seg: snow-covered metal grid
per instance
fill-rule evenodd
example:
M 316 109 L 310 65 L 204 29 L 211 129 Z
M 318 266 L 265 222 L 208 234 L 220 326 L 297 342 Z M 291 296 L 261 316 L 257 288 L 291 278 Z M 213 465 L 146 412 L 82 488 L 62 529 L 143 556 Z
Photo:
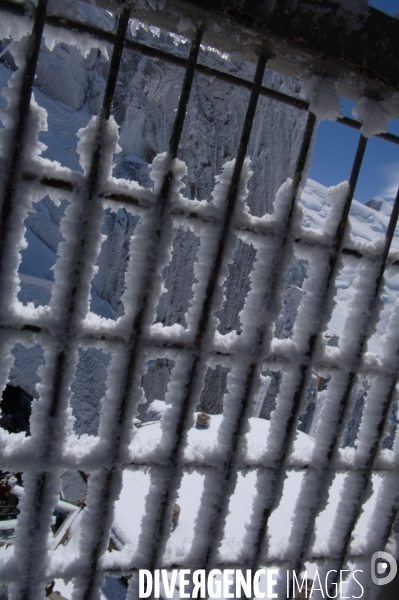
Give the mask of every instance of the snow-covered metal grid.
M 39 0 L 36 8 L 26 15 L 24 5 L 1 1 L 9 27 L 5 34 L 26 41 L 15 56 L 18 69 L 10 82 L 2 148 L 4 165 L 2 219 L 0 232 L 2 385 L 6 384 L 12 360 L 10 352 L 16 341 L 28 346 L 38 343 L 44 348 L 45 364 L 41 372 L 40 397 L 31 415 L 31 437 L 1 432 L 2 468 L 24 472 L 24 492 L 14 546 L 5 548 L 0 577 L 10 584 L 11 598 L 42 598 L 44 584 L 55 577 L 74 578 L 76 598 L 96 598 L 105 572 L 121 575 L 139 569 L 160 567 L 169 534 L 172 507 L 186 464 L 196 469 L 198 461 L 184 458 L 187 434 L 203 382 L 206 364 L 219 361 L 228 368 L 229 405 L 219 430 L 218 449 L 200 465 L 206 472 L 189 565 L 193 569 L 224 564 L 218 555 L 229 503 L 240 469 L 247 467 L 243 449 L 264 362 L 285 365 L 281 387 L 267 440 L 257 464 L 257 490 L 239 567 L 255 568 L 272 564 L 300 570 L 306 559 L 325 560 L 324 567 L 338 569 L 349 559 L 356 562 L 385 547 L 397 506 L 398 491 L 394 476 L 384 480 L 385 507 L 379 510 L 379 522 L 366 553 L 350 551 L 350 540 L 364 503 L 369 479 L 376 468 L 388 413 L 396 392 L 398 365 L 398 306 L 394 309 L 380 358 L 365 352 L 379 315 L 381 291 L 386 266 L 397 263 L 396 254 L 390 250 L 399 211 L 397 196 L 384 241 L 362 246 L 346 236 L 349 212 L 367 140 L 362 134 L 349 181 L 331 191 L 333 205 L 322 233 L 302 228 L 298 200 L 317 118 L 309 112 L 294 176 L 279 189 L 272 214 L 253 218 L 246 207 L 247 149 L 259 96 L 263 95 L 306 111 L 309 104 L 261 85 L 269 54 L 261 48 L 253 82 L 198 64 L 203 28 L 196 31 L 187 60 L 126 38 L 131 9 L 121 10 L 116 32 L 103 31 L 63 16 L 46 15 L 46 0 Z M 44 128 L 45 114 L 30 96 L 44 27 L 56 38 L 63 30 L 76 36 L 76 42 L 84 51 L 94 43 L 112 43 L 113 51 L 101 111 L 80 134 L 79 150 L 84 176 L 40 158 L 39 131 Z M 112 176 L 112 158 L 119 136 L 111 111 L 123 47 L 185 67 L 185 74 L 168 152 L 155 158 L 152 169 L 154 191 Z M 217 180 L 212 203 L 186 200 L 180 192 L 185 169 L 177 155 L 193 79 L 196 71 L 250 89 L 238 152 Z M 17 302 L 19 250 L 23 245 L 25 213 L 42 194 L 70 200 L 62 226 L 63 237 L 50 306 L 41 308 L 23 307 Z M 101 225 L 104 208 L 124 206 L 140 218 L 140 231 L 133 237 L 124 298 L 125 314 L 113 323 L 89 312 L 89 289 L 101 243 Z M 267 558 L 267 525 L 279 503 L 286 474 L 302 465 L 291 453 L 312 370 L 332 373 L 328 401 L 324 405 L 310 462 L 303 477 L 286 556 Z M 161 270 L 168 261 L 176 224 L 190 228 L 200 240 L 193 299 L 186 315 L 187 327 L 154 325 L 155 308 L 162 290 Z M 73 433 L 69 397 L 80 346 L 97 346 L 112 355 L 98 436 L 91 442 Z M 167 356 L 175 362 L 167 392 L 171 406 L 163 420 L 161 445 L 141 461 L 135 460 L 129 447 L 134 436 L 133 416 L 142 397 L 141 380 L 147 360 L 155 354 Z M 90 473 L 87 506 L 82 519 L 79 555 L 62 564 L 53 559 L 48 543 L 52 512 L 57 501 L 60 474 L 75 467 Z M 114 504 L 120 491 L 123 470 L 131 466 L 150 470 L 151 480 L 137 553 L 121 552 L 119 558 L 106 556 Z M 248 240 L 256 250 L 249 292 L 241 314 L 241 335 L 220 335 L 214 313 L 223 305 L 223 286 L 238 240 Z M 362 263 L 345 335 L 337 352 L 324 345 L 322 334 L 333 310 L 334 286 L 343 253 Z M 309 273 L 292 340 L 276 340 L 272 333 L 279 314 L 285 274 L 295 250 L 309 260 Z M 337 469 L 349 473 L 329 555 L 311 555 L 315 516 L 323 507 Z M 340 455 L 339 444 L 357 372 L 368 372 L 373 380 L 358 438 L 358 449 L 351 461 Z M 341 123 L 360 129 L 362 124 L 340 117 Z M 397 144 L 399 139 L 389 133 L 378 136 Z M 137 596 L 136 579 L 131 579 L 130 595 Z

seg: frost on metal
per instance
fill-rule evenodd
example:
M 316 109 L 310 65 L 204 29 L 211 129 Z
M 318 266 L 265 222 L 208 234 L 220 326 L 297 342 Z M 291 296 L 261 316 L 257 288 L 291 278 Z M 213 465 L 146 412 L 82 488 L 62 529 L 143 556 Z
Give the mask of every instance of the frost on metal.
M 387 129 L 386 111 L 374 101 L 362 99 L 354 111 L 361 134 L 350 180 L 329 189 L 307 178 L 317 119 L 340 119 L 334 79 L 311 76 L 302 91 L 309 105 L 298 99 L 301 84 L 266 68 L 263 54 L 256 65 L 201 46 L 202 28 L 195 32 L 189 46 L 187 39 L 129 21 L 128 8 L 117 17 L 91 6 L 70 3 L 55 25 L 56 3 L 51 4 L 50 28 L 45 23 L 45 2 L 40 0 L 33 20 L 6 15 L 1 25 L 5 62 L 0 64 L 4 101 L 0 144 L 2 172 L 0 375 L 4 395 L 21 388 L 19 419 L 2 410 L 0 434 L 0 469 L 24 475 L 9 491 L 19 510 L 0 532 L 0 580 L 12 598 L 42 598 L 45 585 L 52 580 L 69 600 L 121 593 L 137 598 L 137 569 L 143 568 L 278 567 L 283 590 L 285 569 L 325 571 L 368 564 L 370 554 L 387 546 L 396 555 L 395 538 L 389 534 L 398 494 L 394 472 L 398 462 L 397 372 L 399 309 L 396 284 L 399 238 L 395 231 L 398 207 L 385 202 L 379 212 L 352 199 L 367 137 Z M 57 69 L 67 78 L 68 86 L 54 86 Z M 377 593 L 366 577 L 363 583 L 369 600 Z M 181 20 L 180 31 L 192 34 L 192 22 Z
M 312 75 L 309 81 L 306 82 L 303 87 L 303 93 L 305 98 L 309 103 L 309 109 L 321 120 L 335 120 L 342 115 L 339 103 L 339 99 L 336 90 L 335 81 L 330 78 Z
M 379 103 L 369 98 L 362 98 L 353 109 L 353 114 L 362 124 L 361 132 L 367 137 L 387 131 L 390 118 L 388 111 Z

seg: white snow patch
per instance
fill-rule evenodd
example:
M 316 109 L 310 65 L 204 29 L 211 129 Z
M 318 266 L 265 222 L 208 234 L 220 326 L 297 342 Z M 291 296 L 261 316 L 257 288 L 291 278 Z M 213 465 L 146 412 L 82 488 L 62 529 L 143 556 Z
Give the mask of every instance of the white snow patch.
M 356 119 L 362 123 L 361 132 L 365 137 L 368 137 L 387 132 L 389 123 L 391 116 L 389 112 L 383 107 L 381 103 L 366 97 L 362 97 L 359 101 L 356 106 L 352 109 L 352 113 Z
M 330 120 L 335 121 L 338 117 L 342 116 L 338 94 L 337 94 L 335 81 L 331 78 L 313 75 L 312 75 L 310 79 L 303 84 L 302 91 L 304 97 L 309 103 L 309 110 L 316 115 L 317 118 L 321 120 Z

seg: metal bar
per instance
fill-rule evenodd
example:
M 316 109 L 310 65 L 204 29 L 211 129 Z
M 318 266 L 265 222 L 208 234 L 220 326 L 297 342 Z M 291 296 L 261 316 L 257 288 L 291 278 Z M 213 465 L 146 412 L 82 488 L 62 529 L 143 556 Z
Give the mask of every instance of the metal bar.
M 21 150 L 23 143 L 29 115 L 30 101 L 45 20 L 47 0 L 39 0 L 35 13 L 35 17 L 31 34 L 27 46 L 26 60 L 20 93 L 12 145 L 10 152 L 10 158 L 6 170 L 6 180 L 1 208 L 0 237 L 0 276 L 3 275 L 4 267 L 3 263 L 5 250 L 7 243 L 13 207 L 21 163 Z M 29 594 L 28 587 L 29 579 L 35 575 L 37 563 L 33 560 L 24 566 L 24 576 L 22 577 L 21 596 L 22 600 L 28 600 Z M 43 499 L 42 494 L 45 484 L 45 479 L 42 487 L 39 483 L 34 499 L 34 507 L 40 507 Z M 32 526 L 38 520 L 34 509 L 32 515 Z
M 25 16 L 27 12 L 25 7 L 23 3 L 17 3 L 12 1 L 6 0 L 0 0 L 0 10 L 4 11 L 9 12 L 18 16 Z
M 168 349 L 178 351 L 192 350 L 193 346 L 189 343 L 174 343 L 170 340 L 158 340 L 151 338 L 151 340 L 145 340 L 145 345 L 150 348 Z M 125 338 L 110 332 L 108 336 L 105 332 L 100 336 L 95 336 L 87 334 L 80 337 L 82 342 L 87 344 L 101 342 L 109 343 L 113 348 L 116 343 L 125 343 Z M 266 356 L 262 356 L 261 360 L 268 363 L 269 365 L 290 366 L 301 364 L 283 354 L 272 353 Z M 49 331 L 46 327 L 40 327 L 32 323 L 26 323 L 23 321 L 16 321 L 15 326 L 20 331 L 38 333 L 42 332 L 48 335 Z M 235 356 L 239 360 L 247 354 L 245 346 L 241 350 L 236 348 L 234 355 L 231 352 L 219 350 L 209 350 L 209 356 L 217 356 L 229 358 Z M 388 377 L 393 374 L 391 370 L 382 368 L 368 366 L 367 368 L 360 368 L 360 372 L 366 372 L 370 374 L 380 374 Z M 320 369 L 340 370 L 341 365 L 330 360 L 324 362 L 319 359 L 314 364 Z M 8 325 L 0 325 L 0 329 L 6 332 L 16 331 L 16 329 Z
M 140 305 L 133 322 L 129 341 L 127 345 L 128 359 L 127 367 L 123 378 L 122 393 L 116 413 L 116 426 L 118 430 L 122 430 L 132 389 L 133 380 L 142 346 L 145 317 L 148 310 L 153 278 L 159 258 L 159 243 L 162 233 L 162 225 L 167 209 L 173 174 L 170 166 L 164 178 L 159 195 L 153 222 L 153 234 L 151 238 L 154 250 L 151 254 L 144 280 L 141 286 L 143 291 L 140 297 Z M 170 155 L 171 161 L 176 155 L 181 134 L 195 71 L 203 31 L 201 27 L 195 36 L 187 63 L 187 67 L 170 143 Z M 103 473 L 104 485 L 100 492 L 103 509 L 102 521 L 106 522 L 108 516 L 112 510 L 111 491 L 119 473 L 119 452 L 122 435 L 118 435 L 115 441 L 110 458 L 110 467 L 105 468 Z M 96 585 L 98 570 L 98 563 L 104 541 L 109 532 L 106 528 L 100 527 L 90 557 L 90 571 L 83 599 L 88 600 L 96 593 Z
M 380 308 L 377 301 L 381 294 L 383 277 L 399 214 L 399 191 L 398 191 L 386 233 L 384 248 L 381 256 L 379 269 L 376 279 L 371 284 L 373 291 L 368 308 L 365 312 L 367 316 L 359 341 L 353 352 L 354 356 L 354 361 L 348 373 L 344 375 L 347 381 L 344 393 L 337 404 L 337 413 L 339 417 L 333 438 L 322 468 L 309 467 L 302 484 L 303 495 L 309 496 L 309 489 L 314 489 L 315 504 L 307 505 L 307 515 L 301 510 L 301 520 L 307 523 L 306 531 L 303 532 L 303 537 L 298 558 L 294 566 L 295 570 L 299 571 L 309 547 L 314 529 L 315 520 L 314 515 L 319 513 L 322 497 L 321 490 L 326 488 L 326 484 L 330 474 L 331 465 L 337 457 L 338 446 L 345 423 L 345 416 L 351 399 L 356 376 L 364 354 L 367 342 L 373 333 L 373 316 Z M 368 484 L 376 458 L 393 394 L 398 380 L 397 375 L 391 375 L 390 390 L 387 397 L 383 402 L 382 414 L 377 428 L 378 434 L 369 451 L 369 455 L 365 465 L 361 468 L 362 474 L 362 483 L 358 492 L 358 498 L 357 505 L 354 510 L 352 519 L 348 522 L 344 545 L 338 558 L 340 566 L 342 566 L 350 541 L 351 535 L 358 520 Z M 301 505 L 301 493 L 298 500 Z
M 40 47 L 45 21 L 47 0 L 39 0 L 35 13 L 35 18 L 27 49 L 26 61 L 17 111 L 16 125 L 13 137 L 12 147 L 9 154 L 10 158 L 7 168 L 7 173 L 1 209 L 0 238 L 0 269 L 2 263 L 7 233 L 9 229 L 9 224 L 17 181 L 19 176 L 19 168 L 21 161 L 21 150 L 26 130 L 33 84 Z
M 82 272 L 83 263 L 80 255 L 86 245 L 86 230 L 90 225 L 87 218 L 82 218 L 80 245 L 76 250 L 74 279 L 71 283 L 69 296 L 65 300 L 66 312 L 70 317 L 64 321 L 59 341 L 60 349 L 56 358 L 53 376 L 53 385 L 48 415 L 48 433 L 44 445 L 44 453 L 50 457 L 52 446 L 58 438 L 56 430 L 58 426 L 57 416 L 60 403 L 60 394 L 65 375 L 65 367 L 70 345 L 74 336 L 73 317 L 76 305 L 76 295 L 79 288 L 79 278 Z M 116 82 L 116 78 L 119 68 L 124 39 L 129 18 L 130 9 L 123 12 L 119 21 L 119 26 L 111 62 L 110 74 L 107 82 L 100 119 L 99 134 L 97 141 L 97 147 L 93 154 L 92 164 L 88 178 L 85 205 L 86 209 L 93 203 L 96 189 L 100 159 L 101 145 L 105 122 L 109 116 Z M 45 471 L 38 475 L 36 482 L 35 501 L 35 518 L 40 519 L 44 510 L 42 501 L 49 476 Z M 20 584 L 22 597 L 27 600 L 30 596 L 29 585 L 29 573 L 27 572 Z M 44 23 L 44 14 L 42 18 Z
M 176 159 L 186 114 L 195 74 L 198 64 L 198 57 L 200 49 L 200 43 L 204 32 L 204 28 L 202 25 L 198 30 L 195 38 L 187 61 L 185 77 L 183 83 L 175 120 L 169 144 L 169 152 L 173 160 Z
M 377 428 L 377 435 L 369 450 L 369 454 L 366 462 L 363 468 L 363 476 L 360 488 L 358 492 L 358 500 L 351 519 L 347 525 L 346 533 L 344 537 L 344 544 L 339 555 L 339 564 L 342 565 L 349 548 L 351 537 L 361 514 L 362 505 L 365 500 L 367 488 L 372 474 L 382 438 L 389 411 L 394 395 L 399 376 L 396 374 L 391 376 L 388 394 L 382 403 L 382 409 L 380 418 Z M 390 248 L 398 221 L 399 211 L 399 189 L 398 189 L 393 209 L 391 215 L 385 238 L 385 244 L 381 259 L 380 271 L 376 280 L 374 294 L 372 301 L 374 303 L 370 311 L 375 310 L 376 304 L 378 299 L 382 293 L 382 281 Z M 355 370 L 354 368 L 349 375 L 349 383 L 345 392 L 342 402 L 346 407 L 352 393 Z M 365 331 L 362 336 L 358 355 L 357 364 L 359 364 L 367 341 L 374 331 Z M 334 449 L 334 456 L 337 452 L 337 441 L 342 433 L 342 429 L 345 419 L 343 418 L 337 431 Z M 399 354 L 399 346 L 396 353 Z
M 209 318 L 214 294 L 217 282 L 217 276 L 221 267 L 227 237 L 233 217 L 233 210 L 235 205 L 239 182 L 246 154 L 248 144 L 260 91 L 261 83 L 266 65 L 266 56 L 260 55 L 258 62 L 250 98 L 244 123 L 239 147 L 227 199 L 226 211 L 221 234 L 221 239 L 217 249 L 217 253 L 212 273 L 206 290 L 205 301 L 199 323 L 196 341 L 197 347 L 199 348 L 207 326 Z
M 133 460 L 123 465 L 123 469 L 130 466 L 139 467 L 164 467 L 164 463 L 162 461 L 154 460 Z M 207 467 L 211 470 L 215 470 L 219 469 L 215 465 L 206 463 L 199 460 L 192 461 L 183 459 L 182 466 L 187 467 Z M 250 463 L 242 462 L 238 467 L 240 471 L 255 471 L 260 472 L 268 470 L 264 465 L 257 465 Z M 349 473 L 358 472 L 362 470 L 360 467 L 344 466 L 337 465 L 330 468 L 336 473 Z M 286 472 L 294 472 L 305 471 L 309 468 L 307 464 L 291 462 L 286 468 Z M 376 468 L 378 467 L 372 469 L 373 473 L 399 473 L 399 467 L 385 468 Z
M 192 219 L 196 222 L 201 221 L 205 223 L 221 224 L 221 219 L 212 211 L 207 215 L 202 212 L 197 212 L 194 208 L 183 205 L 173 209 L 171 215 L 177 217 L 181 216 L 188 220 Z M 63 189 L 66 191 L 77 191 L 78 187 L 68 180 L 56 178 L 39 177 L 30 172 L 26 172 L 21 176 L 28 181 L 35 181 L 40 185 L 57 189 Z M 112 193 L 105 192 L 98 195 L 106 200 L 111 200 L 122 205 L 126 204 L 143 209 L 150 209 L 151 203 L 143 199 L 139 199 L 132 195 L 126 195 L 125 190 L 122 194 Z M 237 232 L 241 231 L 262 236 L 273 236 L 277 233 L 267 225 L 259 224 L 248 224 L 237 220 L 234 226 Z M 343 254 L 347 254 L 359 259 L 369 259 L 367 255 L 360 252 L 355 248 L 348 246 L 339 250 Z M 314 245 L 314 239 L 308 241 L 306 237 L 306 229 L 302 229 L 302 233 L 301 237 L 294 240 L 295 244 L 307 247 Z M 371 260 L 375 260 L 372 255 Z
M 47 15 L 46 24 L 83 34 L 88 34 L 97 39 L 113 44 L 116 38 L 114 33 L 89 24 L 54 15 Z M 158 59 L 185 68 L 186 59 L 160 49 L 151 47 L 129 38 L 125 40 L 126 48 L 150 57 Z M 245 88 L 250 90 L 252 85 L 251 81 L 242 78 L 199 63 L 197 67 L 197 72 L 210 77 L 215 77 L 227 83 Z M 260 95 L 305 111 L 309 109 L 309 103 L 302 99 L 293 97 L 262 85 Z M 7 0 L 0 0 L 0 9 L 20 15 L 25 14 L 21 5 Z M 363 125 L 354 119 L 344 116 L 337 119 L 337 123 L 359 130 Z M 392 143 L 399 145 L 399 136 L 391 133 L 381 133 L 374 136 Z
M 337 122 L 343 125 L 359 130 L 361 129 L 362 124 L 354 119 L 344 116 L 346 117 L 341 117 L 337 119 Z M 380 139 L 393 143 L 397 145 L 399 144 L 399 137 L 391 133 L 381 133 L 374 136 Z
M 293 398 L 291 412 L 286 429 L 285 438 L 282 444 L 280 457 L 277 464 L 277 468 L 273 468 L 273 492 L 265 505 L 259 526 L 259 534 L 255 546 L 256 550 L 251 564 L 253 568 L 257 568 L 266 536 L 267 527 L 270 516 L 280 501 L 279 497 L 282 489 L 282 483 L 285 477 L 285 465 L 291 446 L 296 434 L 296 425 L 302 398 L 305 392 L 309 373 L 311 369 L 313 355 L 320 335 L 319 327 L 315 327 L 316 333 L 311 333 L 307 344 L 308 350 L 299 369 L 298 384 Z M 348 220 L 349 212 L 367 141 L 364 137 L 360 136 L 359 142 L 349 182 L 349 188 L 342 214 L 337 229 L 333 247 L 329 259 L 329 271 L 323 289 L 320 294 L 319 306 L 327 306 L 327 299 L 332 290 L 332 285 L 335 279 L 338 254 L 344 237 L 345 230 Z
M 143 333 L 142 330 L 145 313 L 147 309 L 147 300 L 150 293 L 152 279 L 156 266 L 157 255 L 154 252 L 154 259 L 150 262 L 146 278 L 144 289 L 146 290 L 141 301 L 141 307 L 136 316 L 133 326 L 131 337 L 132 342 L 128 372 L 125 381 L 125 389 L 120 411 L 119 424 L 122 425 L 126 405 L 137 357 L 142 340 Z M 196 67 L 196 63 L 203 31 L 202 28 L 198 30 L 191 49 L 179 103 L 169 145 L 171 158 L 176 156 L 194 76 Z M 166 174 L 161 189 L 158 202 L 159 208 L 159 214 L 156 220 L 157 225 L 162 220 L 165 213 L 167 203 L 173 175 L 170 169 Z M 158 246 L 156 242 L 162 233 L 159 226 L 156 226 L 154 247 Z
M 180 454 L 184 441 L 184 434 L 187 428 L 187 423 L 198 370 L 200 365 L 202 345 L 211 314 L 212 303 L 221 267 L 235 207 L 239 182 L 244 162 L 255 113 L 267 60 L 266 56 L 261 55 L 258 60 L 254 81 L 242 130 L 241 138 L 230 185 L 226 200 L 224 219 L 216 253 L 207 285 L 205 297 L 198 322 L 195 343 L 195 350 L 192 354 L 188 380 L 176 429 L 175 439 L 167 466 L 168 475 L 167 480 L 172 483 L 163 491 L 159 514 L 154 532 L 154 542 L 148 565 L 148 569 L 153 570 L 159 562 L 163 552 L 167 529 L 169 525 L 167 521 L 168 509 L 172 499 L 172 492 L 178 486 L 179 475 L 178 471 Z
M 374 468 L 384 431 L 384 427 L 388 417 L 390 407 L 395 394 L 395 389 L 398 383 L 399 377 L 395 375 L 392 379 L 389 391 L 387 397 L 383 400 L 381 416 L 377 428 L 378 434 L 374 442 L 371 446 L 365 466 L 361 470 L 362 474 L 362 478 L 357 490 L 358 495 L 358 499 L 352 515 L 347 525 L 342 547 L 336 559 L 340 570 L 349 554 L 348 550 L 351 542 L 351 537 L 355 529 L 362 512 L 362 507 L 367 498 L 366 497 L 367 490 L 372 474 L 378 471 Z M 384 536 L 386 543 L 396 514 L 394 510 L 388 522 Z
M 84 204 L 87 208 L 94 202 L 98 184 L 98 176 L 101 163 L 100 157 L 102 140 L 105 133 L 106 124 L 110 116 L 112 104 L 116 83 L 121 61 L 123 47 L 131 9 L 125 9 L 119 19 L 118 29 L 112 55 L 109 73 L 99 119 L 99 130 L 96 146 L 93 153 L 91 166 L 87 181 L 86 197 Z M 57 365 L 54 382 L 54 391 L 51 404 L 51 415 L 55 416 L 59 399 L 59 392 L 64 373 L 65 360 L 68 353 L 68 347 L 74 336 L 73 317 L 76 305 L 76 298 L 79 287 L 79 280 L 84 264 L 82 260 L 82 253 L 86 246 L 86 230 L 90 225 L 87 219 L 83 219 L 79 246 L 76 250 L 75 271 L 75 281 L 71 281 L 70 293 L 66 301 L 70 318 L 66 320 L 62 334 L 62 349 L 57 358 Z
M 303 139 L 294 177 L 291 204 L 289 213 L 282 236 L 282 242 L 278 252 L 280 259 L 285 255 L 291 221 L 295 204 L 297 200 L 303 173 L 310 148 L 316 120 L 313 114 L 309 112 L 309 115 Z M 272 322 L 267 322 L 263 329 L 259 331 L 259 336 L 256 342 L 257 351 L 254 353 L 257 360 L 251 362 L 248 370 L 243 402 L 241 412 L 234 435 L 234 440 L 233 444 L 234 452 L 227 469 L 226 483 L 232 478 L 234 461 L 236 451 L 239 439 L 240 439 L 246 422 L 249 417 L 248 410 L 253 389 L 255 372 L 259 367 L 258 361 L 260 357 L 257 356 L 262 346 L 266 331 L 271 327 L 274 321 L 272 318 Z M 277 287 L 277 282 L 280 277 L 285 276 L 280 271 L 280 261 L 277 256 L 274 261 L 275 267 L 274 271 L 268 279 L 271 283 L 268 292 L 267 302 L 270 303 L 274 291 Z M 208 545 L 206 556 L 206 564 L 209 565 L 216 551 L 217 545 L 220 541 L 221 531 L 217 537 L 213 535 L 214 541 Z M 220 513 L 223 505 L 219 505 L 218 510 L 218 514 Z M 228 498 L 223 499 L 224 505 L 228 500 Z
M 271 317 L 264 326 L 260 326 L 256 332 L 253 342 L 254 351 L 246 357 L 241 357 L 241 362 L 246 364 L 243 378 L 245 382 L 238 417 L 235 424 L 231 439 L 230 450 L 221 470 L 219 479 L 220 483 L 218 488 L 213 491 L 212 505 L 214 509 L 213 513 L 208 520 L 207 534 L 203 552 L 203 565 L 208 569 L 214 565 L 216 552 L 222 536 L 223 523 L 220 517 L 226 509 L 230 497 L 233 492 L 237 464 L 236 460 L 239 442 L 242 438 L 248 420 L 251 415 L 249 412 L 256 382 L 255 376 L 260 367 L 260 352 L 263 345 L 266 332 L 271 328 L 275 320 Z M 281 233 L 281 243 L 273 262 L 273 268 L 270 275 L 264 302 L 265 307 L 265 313 L 262 317 L 262 323 L 271 309 L 271 304 L 274 293 L 278 285 L 279 278 L 285 275 L 281 273 L 280 262 L 285 253 L 289 238 L 289 233 L 295 204 L 297 200 L 304 169 L 311 143 L 315 124 L 315 116 L 310 113 L 308 119 L 294 177 L 289 211 Z M 204 529 L 202 522 L 200 529 Z M 201 539 L 205 539 L 204 532 Z
M 275 559 L 266 560 L 262 562 L 262 568 L 277 568 L 290 570 L 289 560 L 277 558 Z M 103 573 L 116 578 L 137 573 L 138 569 L 133 567 L 128 569 L 120 569 L 116 568 L 112 569 L 104 569 Z M 230 569 L 239 570 L 243 568 L 243 564 L 232 561 L 221 561 L 214 564 L 214 569 Z M 370 563 L 371 553 L 360 554 L 353 553 L 347 556 L 347 560 L 351 562 L 363 562 L 369 565 Z M 308 558 L 309 562 L 326 562 L 331 561 L 331 557 L 321 554 L 317 555 L 313 555 Z M 187 568 L 187 564 L 176 561 L 170 568 L 170 572 L 173 569 L 178 569 Z M 389 533 L 384 535 L 385 539 L 388 541 Z M 397 511 L 393 510 L 392 512 L 396 517 Z

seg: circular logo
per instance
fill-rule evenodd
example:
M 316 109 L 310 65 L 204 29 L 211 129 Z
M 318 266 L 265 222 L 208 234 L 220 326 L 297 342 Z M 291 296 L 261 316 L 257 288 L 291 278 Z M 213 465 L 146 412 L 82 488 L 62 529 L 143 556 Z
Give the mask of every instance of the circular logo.
M 385 585 L 391 582 L 395 577 L 397 573 L 397 565 L 395 559 L 387 552 L 380 551 L 374 553 L 371 559 L 371 576 L 373 583 L 380 586 Z

